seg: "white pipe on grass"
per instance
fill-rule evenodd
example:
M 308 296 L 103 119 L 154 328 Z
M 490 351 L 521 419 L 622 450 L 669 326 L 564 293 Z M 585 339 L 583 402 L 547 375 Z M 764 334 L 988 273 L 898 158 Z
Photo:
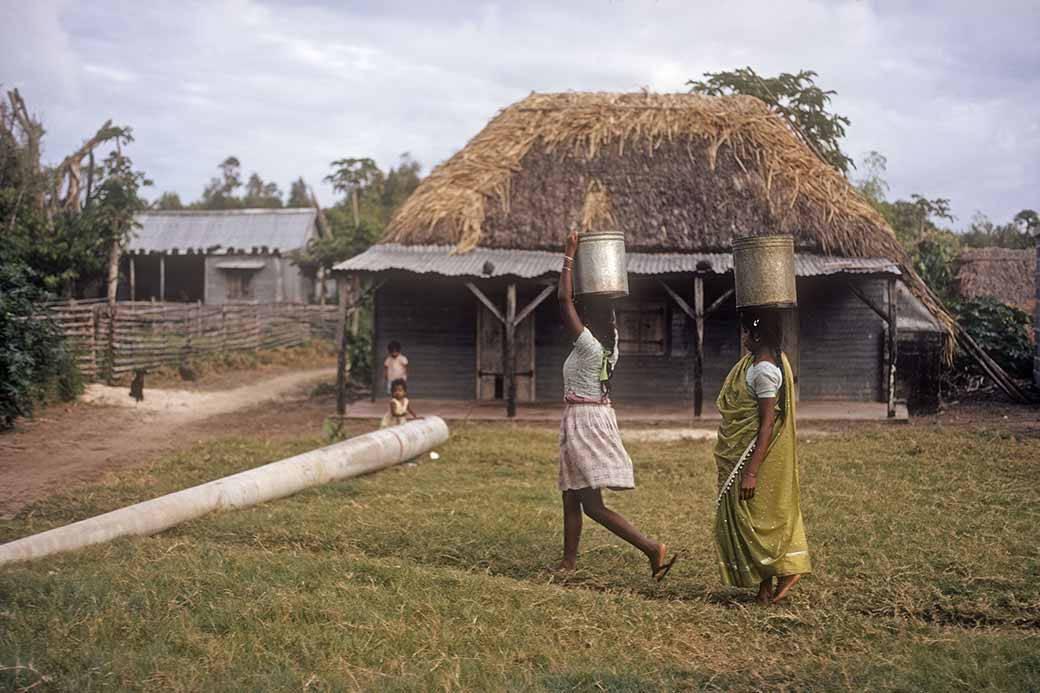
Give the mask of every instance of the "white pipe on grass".
M 91 518 L 0 545 L 0 565 L 16 561 L 26 560 L 106 542 L 124 536 L 153 534 L 214 511 L 246 507 L 290 495 L 323 483 L 355 477 L 395 465 L 422 454 L 447 441 L 450 433 L 446 424 L 440 417 L 432 416 L 359 436 L 348 440 Z

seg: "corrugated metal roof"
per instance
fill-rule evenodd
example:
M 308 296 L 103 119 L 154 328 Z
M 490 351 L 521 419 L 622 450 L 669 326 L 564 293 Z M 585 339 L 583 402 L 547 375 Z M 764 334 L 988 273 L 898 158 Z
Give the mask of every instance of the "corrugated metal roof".
M 215 263 L 216 268 L 222 269 L 262 270 L 266 265 L 265 260 L 229 260 L 227 261 L 220 261 Z
M 140 224 L 129 244 L 129 252 L 188 253 L 224 253 L 231 249 L 248 252 L 266 247 L 269 253 L 284 252 L 305 247 L 315 227 L 316 210 L 309 208 L 288 209 L 256 209 L 225 211 L 169 211 L 140 213 L 135 218 Z
M 451 254 L 455 246 L 381 244 L 372 247 L 357 256 L 336 265 L 335 270 L 354 272 L 374 272 L 397 270 L 453 276 L 490 277 L 509 276 L 532 278 L 557 273 L 562 265 L 561 252 L 477 248 L 465 254 Z M 628 253 L 628 272 L 633 274 L 648 275 L 675 273 L 691 273 L 700 268 L 716 273 L 732 272 L 732 256 L 727 253 Z M 796 255 L 795 269 L 798 276 L 815 276 L 842 273 L 899 273 L 898 265 L 885 258 L 845 258 L 801 253 Z

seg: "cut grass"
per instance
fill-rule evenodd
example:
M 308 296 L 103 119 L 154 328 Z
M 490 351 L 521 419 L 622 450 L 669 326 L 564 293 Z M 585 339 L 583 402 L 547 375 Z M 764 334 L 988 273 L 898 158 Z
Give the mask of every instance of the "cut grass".
M 684 555 L 665 583 L 650 582 L 644 557 L 587 520 L 578 573 L 561 581 L 544 570 L 559 558 L 560 512 L 555 482 L 555 432 L 528 426 L 458 425 L 440 459 L 323 487 L 262 506 L 205 517 L 150 538 L 137 538 L 0 569 L 0 667 L 33 666 L 0 671 L 0 685 L 17 689 L 48 675 L 47 687 L 66 690 L 161 689 L 594 690 L 755 689 L 1034 690 L 1040 687 L 1040 562 L 1034 536 L 1040 509 L 1037 442 L 994 430 L 887 428 L 800 442 L 803 506 L 815 568 L 784 608 L 755 609 L 750 593 L 719 586 L 711 537 L 715 477 L 708 443 L 631 444 L 639 490 L 609 495 L 607 502 Z M 14 521 L 0 523 L 0 539 L 5 541 L 299 452 L 321 443 L 317 438 L 290 442 L 239 440 L 209 444 L 38 504 Z

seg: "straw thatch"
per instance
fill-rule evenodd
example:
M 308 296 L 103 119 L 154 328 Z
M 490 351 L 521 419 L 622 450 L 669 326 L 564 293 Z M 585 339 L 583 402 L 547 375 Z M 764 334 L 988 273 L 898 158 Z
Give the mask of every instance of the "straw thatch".
M 503 110 L 458 153 L 433 170 L 392 219 L 383 241 L 407 244 L 453 244 L 460 253 L 476 247 L 558 250 L 569 227 L 587 227 L 591 210 L 603 209 L 625 234 L 627 247 L 632 251 L 728 252 L 735 237 L 777 233 L 793 233 L 798 250 L 848 257 L 886 257 L 900 264 L 909 287 L 947 327 L 952 323 L 940 304 L 916 275 L 886 222 L 849 184 L 839 172 L 820 160 L 784 119 L 752 96 L 711 97 L 689 94 L 653 94 L 566 93 L 533 94 Z
M 963 250 L 959 257 L 956 277 L 958 292 L 964 298 L 991 297 L 1033 315 L 1036 307 L 1036 251 L 1032 249 L 972 248 Z

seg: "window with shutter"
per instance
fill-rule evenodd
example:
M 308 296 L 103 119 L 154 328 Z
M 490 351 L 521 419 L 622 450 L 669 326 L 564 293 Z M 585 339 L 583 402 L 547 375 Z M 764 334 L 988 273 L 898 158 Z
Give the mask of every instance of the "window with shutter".
M 631 301 L 621 303 L 616 310 L 619 341 L 622 354 L 628 355 L 637 354 L 662 356 L 667 353 L 667 304 L 663 301 Z

